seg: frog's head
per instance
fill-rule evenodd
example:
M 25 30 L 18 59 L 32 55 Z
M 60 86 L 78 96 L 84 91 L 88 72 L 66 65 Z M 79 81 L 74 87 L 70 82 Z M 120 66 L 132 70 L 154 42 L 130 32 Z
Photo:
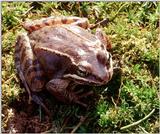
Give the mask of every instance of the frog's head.
M 102 85 L 107 83 L 112 77 L 113 71 L 112 62 L 112 58 L 111 54 L 107 51 L 100 51 L 94 56 L 95 55 L 90 56 L 88 55 L 86 59 L 80 62 L 76 65 L 72 66 L 72 68 L 70 68 L 70 72 L 64 75 L 64 78 L 70 79 L 75 82 L 79 84 L 94 85 Z

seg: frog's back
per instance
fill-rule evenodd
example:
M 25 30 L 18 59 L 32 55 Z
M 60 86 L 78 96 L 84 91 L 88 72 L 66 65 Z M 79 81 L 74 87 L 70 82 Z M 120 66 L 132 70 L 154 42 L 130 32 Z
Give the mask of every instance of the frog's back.
M 58 25 L 54 26 L 48 26 L 34 32 L 30 34 L 30 39 L 34 41 L 37 45 L 38 48 L 42 48 L 49 49 L 52 51 L 56 51 L 60 53 L 67 54 L 72 57 L 76 57 L 77 63 L 79 58 L 80 61 L 81 59 L 82 61 L 82 55 L 84 59 L 88 54 L 93 56 L 93 55 L 97 49 L 97 47 L 99 47 L 100 43 L 96 43 L 100 41 L 96 38 L 96 36 L 90 33 L 84 29 L 77 26 L 71 25 Z

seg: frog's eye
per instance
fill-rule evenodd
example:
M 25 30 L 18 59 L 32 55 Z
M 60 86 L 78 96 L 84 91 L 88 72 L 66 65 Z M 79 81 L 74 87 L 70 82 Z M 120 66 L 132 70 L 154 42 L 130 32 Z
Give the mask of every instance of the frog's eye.
M 104 65 L 107 65 L 110 61 L 112 58 L 111 54 L 109 52 L 103 53 L 105 52 L 98 52 L 97 54 L 97 58 L 100 63 Z
M 77 75 L 82 76 L 80 77 L 85 77 L 89 74 L 88 73 L 81 70 L 77 70 Z
M 112 66 L 112 56 L 109 52 L 109 64 L 110 68 L 114 68 Z
M 112 55 L 109 53 L 108 52 L 106 63 L 106 64 L 109 68 L 112 63 Z
M 109 62 L 112 57 L 113 56 L 109 53 L 107 53 L 106 58 L 106 62 Z
M 80 77 L 85 77 L 89 74 L 84 67 L 79 67 L 79 69 L 77 71 L 77 75 L 82 76 Z

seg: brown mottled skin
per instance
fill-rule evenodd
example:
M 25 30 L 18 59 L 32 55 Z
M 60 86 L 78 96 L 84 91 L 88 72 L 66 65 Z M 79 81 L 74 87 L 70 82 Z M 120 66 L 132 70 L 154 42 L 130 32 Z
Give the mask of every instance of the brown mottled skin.
M 61 101 L 66 102 L 74 102 L 86 106 L 80 99 L 91 94 L 91 92 L 85 93 L 80 96 L 78 93 L 74 92 L 74 87 L 79 84 L 90 85 L 104 85 L 111 79 L 113 71 L 112 64 L 112 59 L 111 54 L 106 50 L 109 45 L 106 35 L 98 28 L 95 35 L 91 34 L 87 29 L 91 26 L 86 18 L 72 17 L 50 17 L 37 20 L 31 21 L 23 23 L 23 27 L 28 31 L 28 34 L 24 33 L 18 36 L 15 46 L 15 63 L 17 71 L 25 87 L 28 92 L 31 100 L 32 92 L 38 92 L 44 89 L 49 90 L 55 97 Z

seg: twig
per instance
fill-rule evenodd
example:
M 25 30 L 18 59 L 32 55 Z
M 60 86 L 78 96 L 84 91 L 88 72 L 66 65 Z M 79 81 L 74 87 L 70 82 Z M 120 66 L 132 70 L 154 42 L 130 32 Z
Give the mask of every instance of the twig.
M 145 134 L 149 134 L 143 127 L 139 126 L 141 129 Z
M 155 109 L 153 109 L 149 114 L 140 120 L 138 121 L 128 125 L 120 128 L 120 130 L 123 130 L 137 125 L 140 124 L 140 123 L 148 118 L 154 113 Z
M 7 33 L 8 35 L 8 32 L 11 32 L 15 30 L 21 26 L 22 26 L 21 22 L 22 24 L 24 17 L 25 19 L 25 15 L 27 15 L 34 7 L 32 5 L 32 7 L 28 9 L 25 13 L 20 16 L 22 18 L 20 20 L 15 17 L 13 18 L 17 19 L 18 23 L 17 25 L 10 29 L 9 30 L 9 31 L 3 34 L 4 37 Z
M 12 74 L 9 79 L 8 78 L 5 82 L 4 80 L 4 84 L 5 84 L 12 80 L 15 76 L 15 74 Z
M 111 99 L 115 107 L 115 109 L 117 109 L 117 105 L 114 100 L 112 96 Z
M 33 6 L 27 10 L 23 15 L 26 15 L 35 7 Z
M 60 130 L 61 133 L 68 122 L 71 116 L 70 116 L 66 118 Z
M 55 132 L 54 131 L 54 129 L 52 128 L 46 131 L 40 133 L 42 134 L 51 133 Z
M 91 24 L 90 29 L 93 29 L 101 25 L 103 26 L 108 24 L 109 21 L 108 18 L 105 18 L 105 19 L 95 24 Z
M 71 134 L 75 133 L 75 132 L 82 124 L 86 119 L 88 115 L 87 114 L 84 118 L 83 115 L 80 119 L 80 121 L 77 125 L 71 132 Z
M 127 4 L 122 5 L 119 9 L 115 14 L 113 18 L 109 20 L 110 19 L 106 18 L 103 20 L 97 23 L 90 26 L 90 29 L 93 29 L 101 25 L 102 26 L 106 25 L 110 22 L 114 20 L 122 9 L 124 7 L 128 4 L 126 3 Z
M 122 9 L 124 7 L 129 3 L 126 3 L 122 5 L 115 14 L 113 18 L 111 20 L 110 18 L 110 22 L 114 20 Z

